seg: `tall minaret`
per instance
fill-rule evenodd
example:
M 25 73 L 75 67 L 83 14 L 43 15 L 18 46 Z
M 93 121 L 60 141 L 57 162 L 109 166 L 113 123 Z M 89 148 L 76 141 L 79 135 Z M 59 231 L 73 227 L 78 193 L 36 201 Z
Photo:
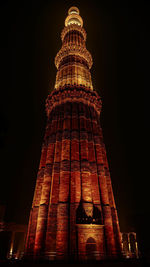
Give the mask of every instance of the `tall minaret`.
M 68 15 L 65 21 L 65 26 L 61 33 L 62 47 L 56 56 L 55 63 L 57 70 L 56 80 L 54 89 L 48 97 L 46 102 L 47 120 L 47 124 L 42 148 L 41 157 L 37 178 L 35 192 L 30 215 L 26 245 L 25 256 L 37 259 L 42 258 L 51 260 L 58 259 L 77 259 L 82 260 L 93 259 L 100 260 L 106 258 L 116 258 L 121 256 L 121 244 L 119 224 L 112 188 L 110 175 L 102 133 L 99 121 L 102 103 L 101 99 L 93 89 L 90 70 L 92 63 L 92 56 L 86 48 L 86 33 L 83 27 L 83 21 L 80 15 L 77 7 L 71 7 L 68 12 Z

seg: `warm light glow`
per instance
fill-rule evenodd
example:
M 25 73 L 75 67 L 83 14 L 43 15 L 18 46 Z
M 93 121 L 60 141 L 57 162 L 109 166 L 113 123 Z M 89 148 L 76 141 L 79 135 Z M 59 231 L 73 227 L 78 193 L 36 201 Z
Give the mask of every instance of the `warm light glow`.
M 68 25 L 72 24 L 76 24 L 80 26 L 81 25 L 80 21 L 76 18 L 72 18 L 68 21 Z
M 137 242 L 135 242 L 135 243 L 136 247 L 136 251 L 138 248 Z
M 78 14 L 79 16 L 79 9 L 78 8 L 73 6 L 74 7 L 71 7 L 68 11 L 68 15 L 73 14 Z
M 72 14 L 79 14 L 74 10 L 73 10 L 69 13 Z
M 72 24 L 76 24 L 82 27 L 83 25 L 83 21 L 80 15 L 79 14 L 79 9 L 76 7 L 71 7 L 68 11 L 68 15 L 65 21 L 65 25 L 66 27 Z
M 131 244 L 129 242 L 129 251 L 131 251 Z
M 12 255 L 13 251 L 12 246 L 10 249 L 10 255 Z
M 11 259 L 13 254 L 13 247 L 11 246 L 8 256 L 8 259 Z
M 121 256 L 121 247 L 120 232 L 112 188 L 105 148 L 103 141 L 102 132 L 99 122 L 102 103 L 100 96 L 93 89 L 90 70 L 93 62 L 92 57 L 86 46 L 86 33 L 83 27 L 83 22 L 77 7 L 71 7 L 68 12 L 68 15 L 65 21 L 65 26 L 61 34 L 62 46 L 55 58 L 55 63 L 57 70 L 55 90 L 50 93 L 46 101 L 46 110 L 48 119 L 42 148 L 41 157 L 29 223 L 26 245 L 25 255 L 30 258 L 36 259 L 65 260 L 70 259 L 70 254 L 74 259 L 85 260 L 102 260 L 106 258 L 116 258 Z

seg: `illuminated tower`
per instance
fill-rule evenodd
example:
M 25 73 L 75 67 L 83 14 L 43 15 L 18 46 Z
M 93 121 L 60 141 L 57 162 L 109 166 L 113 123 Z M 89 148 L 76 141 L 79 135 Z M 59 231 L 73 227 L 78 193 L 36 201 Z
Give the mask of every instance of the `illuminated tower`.
M 25 253 L 27 257 L 51 259 L 77 259 L 81 260 L 92 259 L 116 258 L 121 256 L 121 245 L 120 232 L 116 207 L 115 205 L 106 153 L 105 146 L 103 142 L 102 130 L 99 121 L 102 103 L 101 99 L 93 89 L 90 71 L 92 64 L 92 56 L 86 48 L 86 33 L 83 27 L 83 21 L 79 14 L 79 10 L 75 7 L 71 7 L 68 12 L 68 15 L 65 21 L 65 26 L 61 33 L 62 47 L 56 56 L 55 61 L 57 69 L 55 88 L 48 97 L 46 102 L 47 122 L 36 185 L 29 222 Z

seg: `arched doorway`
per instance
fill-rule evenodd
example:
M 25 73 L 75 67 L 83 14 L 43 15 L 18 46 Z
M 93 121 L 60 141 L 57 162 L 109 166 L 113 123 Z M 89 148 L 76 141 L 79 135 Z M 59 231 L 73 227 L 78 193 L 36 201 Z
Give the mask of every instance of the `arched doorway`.
M 129 251 L 128 238 L 128 234 L 127 233 L 123 233 L 122 236 L 123 252 L 124 250 L 125 255 L 127 255 Z
M 136 257 L 136 239 L 134 234 L 132 232 L 130 235 L 130 241 L 131 251 L 132 257 Z
M 86 243 L 86 256 L 87 260 L 92 260 L 96 259 L 97 252 L 96 241 L 91 237 L 89 238 L 88 239 Z

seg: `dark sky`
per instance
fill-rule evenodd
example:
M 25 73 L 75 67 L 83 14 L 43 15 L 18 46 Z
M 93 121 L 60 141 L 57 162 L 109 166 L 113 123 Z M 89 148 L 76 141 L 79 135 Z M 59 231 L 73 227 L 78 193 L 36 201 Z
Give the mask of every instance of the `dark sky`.
M 61 47 L 61 41 L 60 36 L 69 7 L 75 4 L 79 9 L 84 22 L 84 27 L 87 32 L 87 48 L 92 53 L 94 63 L 91 71 L 94 88 L 102 96 L 103 106 L 101 117 L 101 121 L 111 174 L 114 193 L 120 221 L 121 231 L 137 231 L 141 251 L 150 252 L 149 241 L 150 237 L 149 224 L 150 215 L 149 182 L 150 177 L 149 172 L 149 126 L 149 61 L 148 56 L 150 44 L 148 23 L 149 19 L 149 1 L 107 1 L 51 1 L 0 1 L 0 8 L 1 66 L 0 128 L 0 160 L 1 164 L 0 173 L 0 204 L 7 204 L 6 220 L 22 223 L 27 223 L 33 196 L 39 162 L 42 141 L 46 124 L 45 101 L 48 94 L 54 87 L 56 71 L 54 60 L 56 54 Z

